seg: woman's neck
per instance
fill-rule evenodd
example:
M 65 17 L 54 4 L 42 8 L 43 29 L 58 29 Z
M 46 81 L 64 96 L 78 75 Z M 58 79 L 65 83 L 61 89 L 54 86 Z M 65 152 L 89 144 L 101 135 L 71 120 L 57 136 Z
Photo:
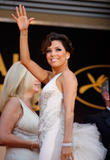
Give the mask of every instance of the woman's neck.
M 59 73 L 63 72 L 69 69 L 67 65 L 66 67 L 56 68 L 52 68 L 52 72 L 54 76 L 55 75 Z
M 32 104 L 33 96 L 33 95 L 29 93 L 25 93 L 22 98 L 22 100 L 28 103 Z

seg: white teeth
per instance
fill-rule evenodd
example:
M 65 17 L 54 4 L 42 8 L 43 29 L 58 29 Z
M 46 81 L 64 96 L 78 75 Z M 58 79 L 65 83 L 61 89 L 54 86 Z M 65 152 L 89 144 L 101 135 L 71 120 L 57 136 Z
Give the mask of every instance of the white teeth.
M 50 61 L 54 62 L 58 60 L 57 58 L 50 59 L 52 60 Z

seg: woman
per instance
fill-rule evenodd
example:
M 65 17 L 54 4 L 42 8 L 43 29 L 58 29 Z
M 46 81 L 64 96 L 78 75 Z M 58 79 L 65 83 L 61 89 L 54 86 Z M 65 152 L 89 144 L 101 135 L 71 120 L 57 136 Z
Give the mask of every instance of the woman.
M 20 62 L 16 62 L 18 63 L 13 64 L 7 73 L 4 81 L 3 88 L 1 94 L 1 99 L 0 110 L 2 110 L 2 114 L 0 118 L 0 145 L 5 145 L 7 149 L 6 150 L 5 160 L 38 160 L 39 152 L 38 128 L 39 118 L 35 112 L 34 112 L 32 107 L 34 100 L 38 93 L 40 88 L 40 81 L 35 78 Z
M 65 35 L 54 33 L 50 33 L 46 38 L 42 45 L 42 52 L 46 54 L 47 61 L 51 67 L 52 71 L 48 71 L 42 68 L 37 64 L 31 60 L 28 47 L 28 27 L 31 22 L 34 18 L 27 19 L 27 17 L 25 8 L 20 5 L 18 10 L 17 6 L 16 8 L 17 18 L 13 13 L 12 16 L 17 23 L 20 31 L 20 49 L 21 63 L 37 78 L 43 83 L 46 84 L 43 90 L 41 95 L 39 105 L 40 103 L 40 122 L 39 129 L 40 147 L 40 151 L 39 160 L 74 160 L 103 160 L 104 154 L 105 154 L 105 150 L 98 140 L 99 134 L 95 126 L 86 125 L 86 128 L 83 124 L 82 128 L 80 125 L 74 124 L 74 129 L 73 127 L 74 111 L 74 107 L 77 90 L 77 81 L 75 76 L 73 72 L 69 69 L 68 64 L 68 60 L 73 50 L 71 41 Z M 86 138 L 93 135 L 94 136 L 89 138 L 90 142 L 89 141 L 90 148 L 86 144 Z M 89 154 L 92 157 L 88 157 Z M 82 131 L 82 136 L 80 135 Z

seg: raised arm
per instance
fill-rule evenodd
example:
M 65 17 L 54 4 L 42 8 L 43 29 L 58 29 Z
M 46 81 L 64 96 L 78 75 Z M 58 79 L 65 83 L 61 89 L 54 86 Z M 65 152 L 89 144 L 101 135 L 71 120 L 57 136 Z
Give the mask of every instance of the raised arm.
M 48 80 L 48 73 L 50 72 L 42 68 L 37 64 L 33 61 L 31 60 L 29 51 L 28 42 L 28 28 L 30 24 L 34 18 L 30 18 L 28 19 L 25 8 L 20 5 L 19 6 L 19 10 L 17 6 L 16 8 L 16 12 L 17 16 L 16 16 L 13 14 L 11 14 L 13 18 L 16 22 L 19 28 L 20 32 L 20 56 L 21 62 L 32 74 L 42 82 L 46 82 L 47 78 Z

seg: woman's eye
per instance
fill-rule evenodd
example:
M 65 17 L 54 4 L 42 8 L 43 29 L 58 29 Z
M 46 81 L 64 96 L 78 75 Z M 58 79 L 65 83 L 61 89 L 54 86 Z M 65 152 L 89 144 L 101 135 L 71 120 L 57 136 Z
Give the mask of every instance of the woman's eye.
M 56 51 L 61 51 L 63 49 L 57 48 Z
M 46 53 L 50 53 L 51 51 L 52 50 L 47 50 Z

